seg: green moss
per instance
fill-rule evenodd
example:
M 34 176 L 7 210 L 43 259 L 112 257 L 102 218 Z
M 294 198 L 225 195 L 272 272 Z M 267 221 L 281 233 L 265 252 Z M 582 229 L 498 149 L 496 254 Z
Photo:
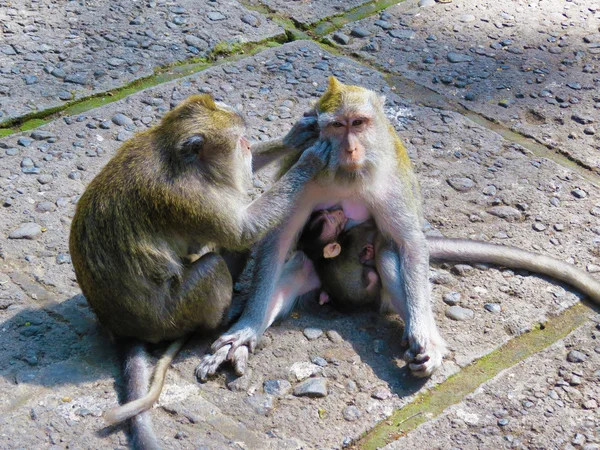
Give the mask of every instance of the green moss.
M 459 402 L 468 394 L 474 391 L 478 386 L 494 377 L 503 370 L 511 367 L 568 335 L 587 321 L 590 314 L 593 310 L 589 307 L 579 303 L 552 319 L 542 326 L 538 326 L 532 331 L 511 340 L 496 350 L 476 361 L 431 390 L 418 395 L 413 402 L 398 410 L 386 421 L 382 422 L 363 436 L 356 444 L 356 448 L 363 450 L 370 450 L 380 448 L 404 435 L 425 422 L 439 415 L 448 407 Z

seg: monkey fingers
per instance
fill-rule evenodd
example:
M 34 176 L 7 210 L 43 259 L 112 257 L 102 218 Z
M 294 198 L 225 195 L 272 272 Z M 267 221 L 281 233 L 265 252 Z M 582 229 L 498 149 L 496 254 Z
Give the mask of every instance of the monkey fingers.
M 241 376 L 246 372 L 247 365 L 249 353 L 248 347 L 244 345 L 237 348 L 234 353 L 232 358 L 228 358 L 233 365 L 236 375 Z
M 201 381 L 206 381 L 209 376 L 214 375 L 223 362 L 227 360 L 227 356 L 230 349 L 230 345 L 227 345 L 220 348 L 212 354 L 205 355 L 201 360 L 195 370 L 195 374 L 197 378 Z
M 421 377 L 428 377 L 441 365 L 443 357 L 446 352 L 446 347 L 444 342 L 441 337 L 428 339 L 418 338 L 409 335 L 408 341 L 410 346 L 404 355 L 404 360 L 409 363 L 409 367 L 414 376 Z
M 253 327 L 245 327 L 236 331 L 234 327 L 227 333 L 218 338 L 211 346 L 212 351 L 215 352 L 225 346 L 229 346 L 229 351 L 227 357 L 228 360 L 232 360 L 235 358 L 235 354 L 239 347 L 246 346 L 250 352 L 253 352 L 256 346 L 258 339 L 258 335 Z

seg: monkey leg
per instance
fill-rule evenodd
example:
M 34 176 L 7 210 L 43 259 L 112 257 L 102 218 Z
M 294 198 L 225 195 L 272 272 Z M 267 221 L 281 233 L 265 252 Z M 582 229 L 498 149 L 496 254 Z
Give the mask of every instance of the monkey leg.
M 167 307 L 168 313 L 165 319 L 175 327 L 175 336 L 169 336 L 170 340 L 181 336 L 187 332 L 192 332 L 198 330 L 212 331 L 218 327 L 231 303 L 233 286 L 232 277 L 225 260 L 218 254 L 210 252 L 204 255 L 196 261 L 188 266 L 183 275 L 181 282 L 171 287 L 170 301 Z
M 212 345 L 216 349 L 213 354 L 205 356 L 196 369 L 196 375 L 200 380 L 204 380 L 210 375 L 214 374 L 219 367 L 224 361 L 228 360 L 233 364 L 236 374 L 243 375 L 247 366 L 248 352 L 253 350 L 260 335 L 276 320 L 285 316 L 293 309 L 296 299 L 300 296 L 319 288 L 321 284 L 311 261 L 301 252 L 297 250 L 285 264 L 272 296 L 268 303 L 265 318 L 259 329 L 259 333 L 254 334 L 248 328 L 235 331 L 233 328 Z

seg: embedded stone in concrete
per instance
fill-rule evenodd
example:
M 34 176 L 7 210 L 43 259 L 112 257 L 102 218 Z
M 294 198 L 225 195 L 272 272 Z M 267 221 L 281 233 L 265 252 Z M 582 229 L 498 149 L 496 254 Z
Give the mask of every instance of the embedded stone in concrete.
M 295 21 L 305 26 L 321 21 L 329 17 L 338 15 L 364 4 L 368 3 L 372 0 L 319 0 L 318 3 L 312 2 L 304 2 L 281 0 L 251 0 L 251 3 L 257 3 L 266 6 L 271 10 L 277 13 L 291 18 Z

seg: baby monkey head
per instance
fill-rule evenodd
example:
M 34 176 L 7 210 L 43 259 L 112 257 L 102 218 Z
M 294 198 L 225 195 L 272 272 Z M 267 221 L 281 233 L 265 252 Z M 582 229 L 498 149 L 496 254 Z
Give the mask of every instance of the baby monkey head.
M 252 157 L 250 150 L 250 144 L 244 135 L 245 131 L 245 123 L 243 117 L 233 108 L 220 102 L 216 102 L 208 93 L 189 97 L 167 114 L 154 131 L 167 160 L 176 166 L 177 171 L 184 171 L 188 169 L 202 169 L 229 176 L 237 176 L 230 172 L 235 168 L 240 169 L 245 173 L 236 175 L 244 178 L 251 177 Z
M 334 77 L 330 77 L 328 89 L 318 101 L 315 107 L 322 138 L 327 139 L 332 143 L 332 162 L 346 173 L 358 173 L 368 169 L 377 162 L 376 148 L 381 134 L 388 134 L 387 121 L 383 109 L 385 99 L 374 92 L 361 87 L 344 85 Z

